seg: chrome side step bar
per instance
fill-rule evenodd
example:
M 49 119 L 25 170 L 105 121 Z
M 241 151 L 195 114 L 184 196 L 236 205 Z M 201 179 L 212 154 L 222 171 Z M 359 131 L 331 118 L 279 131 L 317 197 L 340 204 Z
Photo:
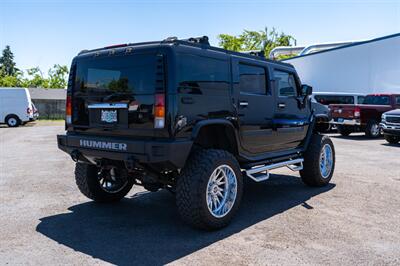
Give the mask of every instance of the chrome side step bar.
M 269 179 L 269 171 L 275 169 L 283 167 L 288 167 L 290 170 L 295 171 L 299 171 L 303 169 L 303 163 L 304 159 L 302 158 L 298 158 L 300 159 L 295 159 L 281 162 L 267 165 L 257 166 L 249 169 L 245 171 L 246 175 L 252 179 L 257 182 L 260 182 Z M 255 175 L 258 174 L 260 175 Z

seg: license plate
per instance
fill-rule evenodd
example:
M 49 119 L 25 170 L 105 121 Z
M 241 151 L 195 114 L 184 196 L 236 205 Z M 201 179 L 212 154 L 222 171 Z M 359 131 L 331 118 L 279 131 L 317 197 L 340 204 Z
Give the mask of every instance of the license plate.
M 117 110 L 102 110 L 101 113 L 101 121 L 107 123 L 117 123 L 118 119 L 118 115 Z
M 338 122 L 344 122 L 344 119 L 342 118 L 338 118 Z

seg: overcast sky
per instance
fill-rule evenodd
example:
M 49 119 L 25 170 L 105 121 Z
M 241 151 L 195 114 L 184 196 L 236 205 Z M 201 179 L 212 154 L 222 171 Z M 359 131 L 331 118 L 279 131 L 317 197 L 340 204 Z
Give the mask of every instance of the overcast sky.
M 18 1 L 0 0 L 0 48 L 10 45 L 19 69 L 26 69 L 37 66 L 46 72 L 54 63 L 70 65 L 72 58 L 81 50 L 121 43 L 160 40 L 170 36 L 176 36 L 180 38 L 208 35 L 213 45 L 218 45 L 217 35 L 221 33 L 240 34 L 243 29 L 261 30 L 265 27 L 274 27 L 295 37 L 298 45 L 306 45 L 315 43 L 371 39 L 400 32 L 400 0 L 390 1 L 241 1 L 177 1 L 88 1 L 71 0 L 67 1 Z

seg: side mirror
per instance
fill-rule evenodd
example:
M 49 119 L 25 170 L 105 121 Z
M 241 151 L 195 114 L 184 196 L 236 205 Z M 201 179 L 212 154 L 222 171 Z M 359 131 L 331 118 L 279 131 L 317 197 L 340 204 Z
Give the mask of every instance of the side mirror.
M 302 96 L 307 96 L 312 95 L 313 89 L 311 86 L 305 84 L 301 86 L 301 92 Z

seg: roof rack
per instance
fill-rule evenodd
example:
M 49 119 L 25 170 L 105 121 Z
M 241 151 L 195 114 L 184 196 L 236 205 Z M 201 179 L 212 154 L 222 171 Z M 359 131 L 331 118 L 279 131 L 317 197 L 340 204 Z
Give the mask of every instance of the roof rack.
M 195 44 L 201 44 L 210 46 L 209 40 L 208 36 L 194 37 L 189 38 L 187 39 L 183 39 L 179 40 L 178 38 L 174 36 L 175 37 L 169 37 L 163 40 L 165 41 L 162 42 L 175 42 L 179 41 L 192 43 Z
M 244 51 L 240 53 L 242 53 L 254 56 L 262 57 L 265 58 L 265 54 L 263 50 L 251 50 L 249 51 Z
M 131 46 L 146 45 L 155 44 L 153 45 L 167 43 L 178 45 L 183 45 L 195 47 L 200 47 L 204 49 L 209 49 L 211 50 L 238 56 L 243 56 L 248 58 L 261 60 L 270 62 L 276 64 L 288 66 L 292 66 L 291 64 L 279 61 L 272 60 L 266 58 L 263 51 L 253 50 L 254 51 L 240 52 L 232 51 L 217 47 L 211 46 L 209 42 L 209 38 L 206 36 L 197 37 L 193 37 L 186 39 L 179 39 L 174 36 L 165 39 L 161 41 L 142 42 L 136 43 L 129 43 L 125 46 Z M 79 53 L 79 55 L 84 53 L 93 52 L 105 49 L 110 49 L 105 47 L 103 48 L 99 48 L 91 50 L 84 50 Z

